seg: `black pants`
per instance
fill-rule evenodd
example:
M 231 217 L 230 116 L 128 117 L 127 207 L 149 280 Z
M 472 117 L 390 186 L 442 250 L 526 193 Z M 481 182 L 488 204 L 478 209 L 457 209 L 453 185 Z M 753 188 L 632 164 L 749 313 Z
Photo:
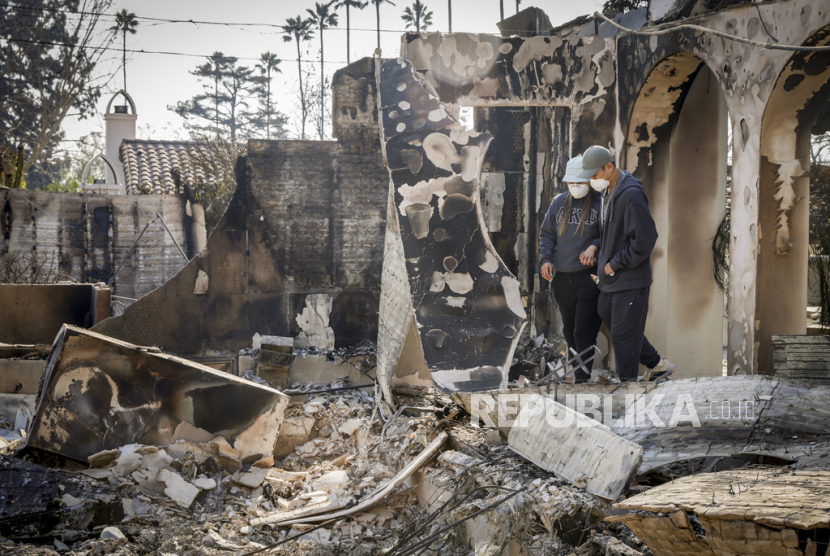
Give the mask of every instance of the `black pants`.
M 553 281 L 553 293 L 561 314 L 563 323 L 563 334 L 569 348 L 573 348 L 577 353 L 581 353 L 586 349 L 594 345 L 602 322 L 597 310 L 600 291 L 591 278 L 591 274 L 596 272 L 596 266 L 582 271 L 570 273 L 556 272 Z M 585 380 L 590 377 L 580 370 L 576 370 L 575 375 L 576 380 Z M 587 369 L 591 370 L 593 361 L 586 363 Z M 568 360 L 573 356 L 569 353 Z M 585 356 L 590 357 L 590 353 Z
M 640 362 L 648 368 L 654 368 L 660 361 L 660 355 L 645 336 L 644 332 L 648 310 L 649 287 L 615 292 L 601 292 L 599 296 L 599 312 L 610 331 L 616 360 L 617 374 L 622 381 L 637 380 Z

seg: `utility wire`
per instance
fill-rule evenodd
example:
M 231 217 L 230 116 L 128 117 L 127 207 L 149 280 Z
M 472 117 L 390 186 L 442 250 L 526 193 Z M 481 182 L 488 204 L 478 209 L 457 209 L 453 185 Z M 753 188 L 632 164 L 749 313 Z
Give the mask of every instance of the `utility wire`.
M 228 22 L 210 21 L 187 19 L 176 19 L 160 18 L 145 16 L 135 16 L 136 20 L 141 20 L 161 23 L 206 25 L 232 27 L 265 27 L 279 29 L 284 32 L 286 26 L 272 23 L 256 22 Z M 71 14 L 86 16 L 91 16 L 115 18 L 115 14 L 91 12 L 84 12 L 75 10 L 61 9 L 52 10 L 48 8 L 20 6 L 6 3 L 0 3 L 0 7 L 4 7 L 21 10 Z M 326 30 L 344 30 L 368 32 L 376 33 L 379 30 L 375 28 L 352 28 L 348 29 L 344 27 L 326 27 Z M 381 32 L 400 33 L 408 32 L 405 30 L 389 29 L 380 29 Z
M 206 25 L 232 27 L 265 27 L 278 29 L 283 33 L 287 25 L 259 22 L 227 22 L 184 19 L 172 19 L 143 16 L 135 16 L 137 20 L 142 20 L 160 23 Z M 5 3 L 0 3 L 0 7 L 5 7 L 17 9 L 55 13 L 56 12 L 81 15 L 115 18 L 115 14 L 88 12 L 73 10 L 51 10 L 47 8 L 28 7 Z M 370 32 L 394 33 L 398 34 L 411 33 L 416 33 L 416 31 L 409 29 L 364 28 L 354 27 L 349 28 L 336 26 L 334 27 L 326 27 L 326 30 Z M 535 33 L 526 29 L 503 29 L 502 31 L 530 33 Z M 422 33 L 430 33 L 434 31 L 422 31 Z M 537 34 L 544 34 L 544 31 Z
M 140 49 L 126 49 L 127 53 L 169 55 L 176 56 L 203 58 L 211 58 L 211 55 L 184 53 L 171 51 L 156 51 Z M 2 41 L 18 43 L 38 44 L 50 46 L 67 47 L 73 48 L 78 46 L 68 43 L 60 43 L 56 42 L 9 38 Z M 85 48 L 92 50 L 101 50 L 108 51 L 123 52 L 125 49 L 114 47 L 101 47 L 89 46 Z M 226 59 L 234 58 L 238 60 L 255 61 L 260 62 L 260 58 L 232 56 L 228 55 L 221 58 Z M 321 60 L 313 58 L 299 61 L 314 64 L 319 64 Z M 338 64 L 345 65 L 346 61 L 340 61 L 324 60 L 324 64 Z M 279 58 L 280 62 L 297 62 L 297 59 L 291 59 Z
M 779 50 L 799 52 L 825 52 L 830 51 L 830 45 L 826 46 L 794 46 L 760 42 L 735 36 L 709 28 L 693 24 L 682 23 L 666 28 L 649 31 L 639 30 L 632 30 L 621 25 L 599 12 L 595 12 L 593 16 L 602 19 L 614 27 L 626 33 L 643 36 L 656 36 L 670 34 L 680 30 L 692 30 L 724 38 L 736 42 L 762 48 L 773 50 Z

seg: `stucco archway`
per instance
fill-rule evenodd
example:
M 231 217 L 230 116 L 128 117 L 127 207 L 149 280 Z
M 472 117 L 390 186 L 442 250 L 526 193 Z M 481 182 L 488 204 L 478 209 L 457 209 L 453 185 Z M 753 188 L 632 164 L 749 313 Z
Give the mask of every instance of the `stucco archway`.
M 757 373 L 773 374 L 771 339 L 775 334 L 804 334 L 806 330 L 807 281 L 809 250 L 810 143 L 813 128 L 826 122 L 826 102 L 830 93 L 830 52 L 798 52 L 791 57 L 779 75 L 766 107 L 762 123 L 760 155 L 757 249 L 756 323 Z M 830 26 L 818 30 L 804 43 L 808 46 L 830 44 Z
M 724 311 L 724 295 L 715 282 L 712 243 L 726 210 L 727 142 L 727 105 L 717 76 L 695 54 L 677 52 L 663 59 L 655 65 L 641 89 L 633 111 L 620 164 L 642 180 L 649 197 L 651 210 L 660 235 L 652 257 L 654 275 L 646 334 L 658 350 L 678 365 L 678 374 L 683 377 L 721 375 L 722 369 Z

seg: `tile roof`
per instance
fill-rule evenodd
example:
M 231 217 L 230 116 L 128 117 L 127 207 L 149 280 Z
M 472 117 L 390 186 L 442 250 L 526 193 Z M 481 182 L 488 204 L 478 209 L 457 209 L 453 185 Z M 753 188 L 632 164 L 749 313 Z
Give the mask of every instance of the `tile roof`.
M 178 169 L 181 174 L 183 182 L 191 186 L 213 180 L 198 164 L 194 162 L 194 158 L 210 157 L 210 150 L 206 144 L 198 142 L 137 140 L 123 140 L 120 147 L 120 157 L 123 167 L 126 183 L 127 194 L 172 194 L 185 192 L 177 190 L 171 170 Z

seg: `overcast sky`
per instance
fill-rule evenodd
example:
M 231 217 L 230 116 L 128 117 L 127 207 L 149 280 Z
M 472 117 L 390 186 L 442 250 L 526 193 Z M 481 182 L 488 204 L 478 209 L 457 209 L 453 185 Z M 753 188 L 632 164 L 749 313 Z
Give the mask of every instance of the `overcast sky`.
M 187 139 L 181 118 L 166 108 L 201 91 L 196 78 L 189 73 L 215 51 L 240 58 L 240 63 L 254 66 L 261 53 L 270 50 L 286 60 L 281 65 L 282 73 L 275 81 L 274 97 L 278 110 L 290 115 L 295 109 L 293 97 L 297 82 L 296 45 L 283 41 L 282 30 L 271 27 L 197 25 L 186 23 L 163 23 L 141 20 L 136 35 L 127 35 L 127 49 L 175 52 L 198 55 L 193 57 L 143 53 L 127 54 L 127 89 L 137 105 L 139 137 L 158 139 Z M 207 21 L 227 23 L 261 23 L 284 25 L 287 18 L 306 14 L 305 9 L 314 7 L 311 0 L 115 0 L 111 13 L 125 8 L 140 17 Z M 453 32 L 498 33 L 499 0 L 453 0 Z M 352 10 L 351 61 L 372 55 L 376 44 L 376 17 L 372 4 L 362 11 Z M 68 138 L 77 138 L 90 132 L 104 130 L 103 114 L 109 97 L 122 86 L 121 73 L 114 60 L 120 61 L 120 52 L 99 68 L 102 73 L 118 73 L 110 82 L 110 89 L 101 99 L 98 116 L 85 120 L 67 119 L 64 124 Z M 395 6 L 383 4 L 381 10 L 381 44 L 383 55 L 389 57 L 399 55 L 401 34 L 405 28 L 401 15 L 404 7 L 413 3 L 397 0 Z M 522 8 L 532 5 L 544 9 L 555 26 L 592 11 L 602 4 L 602 0 L 524 0 Z M 346 63 L 345 10 L 340 10 L 338 28 L 325 31 L 326 72 L 329 76 Z M 424 4 L 434 13 L 432 31 L 448 31 L 447 0 L 424 0 Z M 309 60 L 319 60 L 319 39 L 315 34 L 315 39 L 306 45 Z M 505 17 L 516 14 L 515 0 L 504 0 Z M 109 26 L 113 19 L 103 18 L 104 25 Z

